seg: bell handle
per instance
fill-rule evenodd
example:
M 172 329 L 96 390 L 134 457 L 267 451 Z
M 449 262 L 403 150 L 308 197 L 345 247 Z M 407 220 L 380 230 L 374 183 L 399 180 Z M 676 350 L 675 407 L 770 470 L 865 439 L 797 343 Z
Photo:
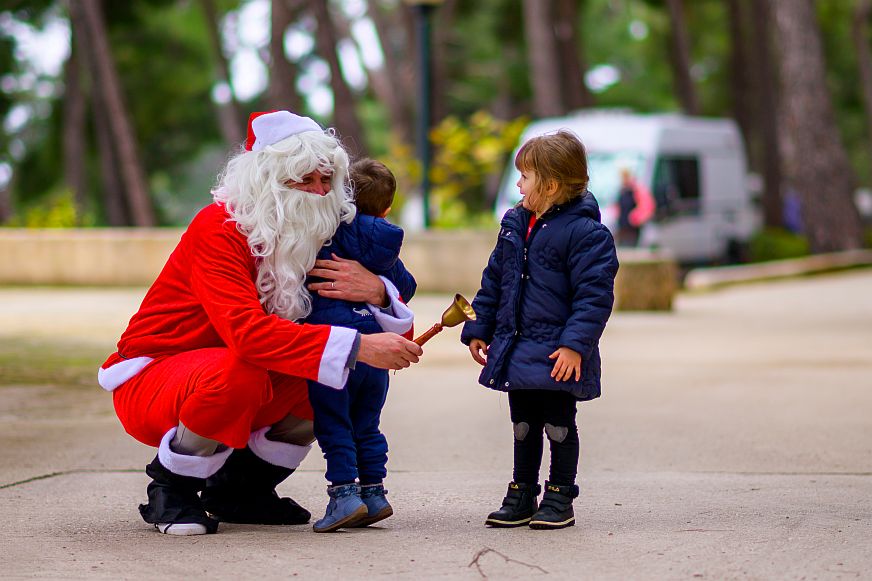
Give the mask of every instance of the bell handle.
M 437 323 L 423 334 L 413 341 L 420 346 L 429 340 L 434 336 L 443 330 L 443 326 L 441 323 Z

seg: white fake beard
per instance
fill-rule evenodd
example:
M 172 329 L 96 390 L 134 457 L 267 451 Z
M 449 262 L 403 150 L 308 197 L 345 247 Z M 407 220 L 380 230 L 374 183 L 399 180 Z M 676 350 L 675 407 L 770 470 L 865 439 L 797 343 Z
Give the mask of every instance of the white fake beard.
M 307 273 L 313 268 L 317 254 L 322 247 L 334 234 L 342 218 L 343 209 L 340 199 L 332 189 L 325 197 L 292 188 L 283 191 L 278 203 L 272 195 L 260 214 L 266 223 L 254 228 L 249 234 L 249 242 L 252 247 L 271 248 L 271 252 L 258 255 L 256 284 L 261 302 L 267 312 L 295 322 L 311 314 L 311 296 L 305 285 Z M 270 238 L 272 243 L 264 245 Z

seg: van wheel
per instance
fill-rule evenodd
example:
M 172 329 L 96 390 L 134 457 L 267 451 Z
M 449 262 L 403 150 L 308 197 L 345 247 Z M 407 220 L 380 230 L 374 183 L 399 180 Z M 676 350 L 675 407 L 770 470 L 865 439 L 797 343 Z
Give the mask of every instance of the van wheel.
M 728 264 L 736 264 L 747 263 L 750 259 L 749 243 L 736 240 L 729 240 L 726 251 L 726 260 Z

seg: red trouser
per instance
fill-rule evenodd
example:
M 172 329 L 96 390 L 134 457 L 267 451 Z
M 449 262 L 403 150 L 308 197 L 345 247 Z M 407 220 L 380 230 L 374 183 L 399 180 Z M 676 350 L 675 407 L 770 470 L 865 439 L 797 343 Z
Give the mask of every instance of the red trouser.
M 314 417 L 308 399 L 307 385 L 304 379 L 275 373 L 249 364 L 234 356 L 225 348 L 206 348 L 157 359 L 113 392 L 116 414 L 127 432 L 142 443 L 157 447 L 165 433 L 181 422 L 193 432 L 203 437 L 216 440 L 232 448 L 245 448 L 252 431 L 275 424 L 288 415 L 310 420 Z

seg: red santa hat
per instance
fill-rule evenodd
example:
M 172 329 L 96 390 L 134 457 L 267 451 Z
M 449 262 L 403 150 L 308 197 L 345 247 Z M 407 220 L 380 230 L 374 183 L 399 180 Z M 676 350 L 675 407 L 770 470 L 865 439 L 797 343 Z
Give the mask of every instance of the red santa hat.
M 249 117 L 247 137 L 245 147 L 247 151 L 259 151 L 270 145 L 273 145 L 293 135 L 309 131 L 323 131 L 320 125 L 309 117 L 300 116 L 284 110 L 267 112 L 253 112 Z

